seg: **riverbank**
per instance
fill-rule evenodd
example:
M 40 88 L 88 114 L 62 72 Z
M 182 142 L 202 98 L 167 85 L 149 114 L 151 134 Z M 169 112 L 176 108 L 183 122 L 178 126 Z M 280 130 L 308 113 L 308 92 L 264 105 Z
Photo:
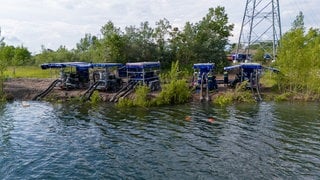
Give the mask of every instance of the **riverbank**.
M 4 83 L 4 91 L 8 100 L 31 100 L 37 95 L 49 87 L 49 85 L 56 79 L 48 78 L 13 78 L 6 80 Z M 79 96 L 83 92 L 79 90 L 75 91 L 64 91 L 58 88 L 55 88 L 51 93 L 52 95 L 50 96 L 54 96 L 58 99 L 62 99 Z
M 8 100 L 31 100 L 37 95 L 46 89 L 55 79 L 51 78 L 12 78 L 5 81 L 4 86 L 4 91 Z M 314 95 L 286 93 L 279 93 L 275 91 L 270 87 L 262 86 L 261 91 L 263 100 L 278 101 L 319 101 L 319 96 Z M 78 90 L 69 90 L 71 91 L 62 90 L 57 87 L 47 96 L 47 99 L 64 100 L 68 100 L 72 98 L 80 97 L 85 93 L 86 89 Z M 223 84 L 219 84 L 218 91 L 211 92 L 208 99 L 213 100 L 219 96 L 223 96 L 227 94 L 234 94 L 235 90 L 224 86 Z M 113 97 L 114 93 L 98 92 L 103 101 L 109 101 Z M 200 101 L 200 97 L 198 93 L 193 93 L 191 101 Z M 156 97 L 157 93 L 154 93 L 152 95 Z
M 4 86 L 4 91 L 6 94 L 8 100 L 31 100 L 37 95 L 46 89 L 55 79 L 49 78 L 12 78 L 5 81 Z M 68 91 L 59 89 L 61 88 L 56 87 L 53 91 L 49 93 L 48 98 L 52 98 L 60 100 L 64 100 L 81 96 L 85 93 L 86 89 L 78 90 L 72 90 Z M 219 90 L 217 93 L 216 91 L 209 94 L 209 99 L 213 99 L 216 96 L 220 95 L 225 92 L 232 91 L 223 85 L 219 85 Z M 100 96 L 102 97 L 103 101 L 109 101 L 114 94 L 114 93 L 99 92 Z M 192 97 L 192 101 L 200 101 L 200 97 L 198 93 L 194 93 Z M 156 93 L 152 94 L 155 95 Z

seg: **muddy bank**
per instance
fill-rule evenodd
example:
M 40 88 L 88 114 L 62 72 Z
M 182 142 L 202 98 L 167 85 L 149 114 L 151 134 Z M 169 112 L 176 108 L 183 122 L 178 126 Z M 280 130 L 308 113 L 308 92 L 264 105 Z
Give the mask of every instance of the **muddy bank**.
M 38 78 L 12 78 L 14 79 L 9 79 L 5 81 L 4 86 L 4 90 L 8 100 L 32 100 L 36 96 L 48 88 L 49 86 L 55 79 L 50 78 L 46 79 Z M 63 90 L 56 86 L 46 97 L 46 99 L 63 100 L 67 100 L 71 98 L 77 98 L 82 96 L 86 91 L 86 89 L 78 90 L 68 90 L 70 91 Z M 215 91 L 209 94 L 209 99 L 212 100 L 217 96 L 222 93 L 229 91 L 234 91 L 226 87 L 222 84 L 219 84 L 218 91 Z M 99 92 L 101 97 L 102 97 L 103 101 L 109 101 L 115 94 L 113 93 Z M 200 97 L 198 93 L 194 93 L 192 97 L 192 101 L 200 101 Z M 263 87 L 262 90 L 263 94 L 267 94 L 271 93 L 269 88 Z M 156 92 L 151 94 L 151 96 L 156 96 L 157 94 Z M 202 99 L 205 100 L 207 99 Z
M 26 78 L 14 78 L 12 79 L 8 79 L 4 84 L 4 90 L 6 94 L 8 100 L 31 100 L 40 93 L 42 92 L 49 87 L 49 85 L 56 79 Z M 52 99 L 65 100 L 70 98 L 79 97 L 83 95 L 85 93 L 86 89 L 78 90 L 72 90 L 68 91 L 60 89 L 59 87 L 55 87 L 47 96 L 47 98 Z M 110 93 L 100 92 L 100 95 L 104 101 L 109 101 L 114 94 L 115 93 Z M 192 98 L 193 101 L 199 101 L 199 94 L 195 94 Z M 225 91 L 225 87 L 219 87 L 219 91 Z M 212 93 L 213 94 L 209 94 L 211 99 L 216 93 Z M 155 96 L 154 94 L 153 92 L 153 96 Z
M 6 95 L 8 100 L 31 100 L 37 95 L 49 87 L 49 85 L 56 79 L 49 79 L 29 78 L 12 78 L 14 79 L 9 79 L 5 81 L 4 86 L 4 91 Z M 73 91 L 64 91 L 57 87 L 48 95 L 53 95 L 57 97 L 58 98 L 63 98 L 81 95 L 82 91 L 83 90 Z M 85 91 L 84 89 L 83 92 Z

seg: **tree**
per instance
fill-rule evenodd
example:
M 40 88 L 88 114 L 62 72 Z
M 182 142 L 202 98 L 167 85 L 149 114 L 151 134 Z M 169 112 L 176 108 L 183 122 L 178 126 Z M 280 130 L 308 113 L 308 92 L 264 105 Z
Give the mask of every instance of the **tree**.
M 19 47 L 13 48 L 13 57 L 11 57 L 11 61 L 10 65 L 13 66 L 13 74 L 15 77 L 16 67 L 17 66 L 26 65 L 31 63 L 31 53 L 24 47 L 23 46 Z
M 303 18 L 303 14 L 300 12 L 293 24 L 291 29 L 286 33 L 283 36 L 280 43 L 281 45 L 279 49 L 278 58 L 276 62 L 276 66 L 280 69 L 282 75 L 278 75 L 276 79 L 279 87 L 282 91 L 299 92 L 306 94 L 320 93 L 320 88 L 318 87 L 318 83 L 320 80 L 320 76 L 318 75 L 320 71 L 320 49 L 319 45 L 320 41 L 320 31 L 317 29 L 310 29 L 305 35 L 305 30 Z
M 5 85 L 3 85 L 4 81 L 4 71 L 6 70 L 7 66 L 8 65 L 6 60 L 5 57 L 4 51 L 5 45 L 3 41 L 4 39 L 5 38 L 1 37 L 1 28 L 0 30 L 0 100 L 4 99 L 3 98 L 4 92 L 3 86 Z
M 292 29 L 290 30 L 295 30 L 299 29 L 303 30 L 305 29 L 304 24 L 304 16 L 302 12 L 300 11 L 298 15 L 297 15 L 295 20 L 294 20 L 292 24 Z
M 199 62 L 211 62 L 215 63 L 220 70 L 227 63 L 225 59 L 226 55 L 224 50 L 228 42 L 228 37 L 230 36 L 233 29 L 233 24 L 228 24 L 228 17 L 226 13 L 224 7 L 219 6 L 215 8 L 210 8 L 208 14 L 200 22 L 196 24 L 196 28 L 197 32 L 195 39 L 195 50 Z
M 67 62 L 76 60 L 74 58 L 74 54 L 70 51 L 64 46 L 60 46 L 56 52 L 53 52 L 55 57 L 55 61 L 58 62 Z
M 125 48 L 125 42 L 123 37 L 121 34 L 120 28 L 116 28 L 112 22 L 108 20 L 108 23 L 102 27 L 101 32 L 103 36 L 102 41 L 101 39 L 102 46 L 100 46 L 99 50 L 102 55 L 103 59 L 100 59 L 106 62 L 118 62 L 122 63 L 125 62 L 125 58 L 124 54 Z
M 100 43 L 98 38 L 95 36 L 90 35 L 92 34 L 85 34 L 85 37 L 80 39 L 80 41 L 81 42 L 77 43 L 76 48 L 73 53 L 76 58 L 81 61 L 91 61 L 96 62 L 96 59 L 98 62 L 101 58 L 102 59 L 99 53 L 98 52 L 98 46 L 99 48 L 101 43 Z
M 170 65 L 172 59 L 169 59 L 170 50 L 168 49 L 169 47 L 168 43 L 169 43 L 168 39 L 170 36 L 170 34 L 172 27 L 167 19 L 165 19 L 165 18 L 156 23 L 157 26 L 154 31 L 154 36 L 156 43 L 157 49 L 157 56 L 155 60 L 158 61 L 162 62 L 162 64 Z
M 48 49 L 43 45 L 42 44 L 41 49 L 42 49 L 40 54 L 38 54 L 34 56 L 35 62 L 35 64 L 39 65 L 39 64 L 52 62 L 56 62 L 56 60 L 55 55 L 53 50 L 49 49 Z
M 196 33 L 195 26 L 189 22 L 187 22 L 184 27 L 183 32 L 179 33 L 177 33 L 178 35 L 172 40 L 174 45 L 177 46 L 176 59 L 180 62 L 182 67 L 187 67 L 191 64 L 195 62 L 197 58 L 195 52 L 195 39 Z

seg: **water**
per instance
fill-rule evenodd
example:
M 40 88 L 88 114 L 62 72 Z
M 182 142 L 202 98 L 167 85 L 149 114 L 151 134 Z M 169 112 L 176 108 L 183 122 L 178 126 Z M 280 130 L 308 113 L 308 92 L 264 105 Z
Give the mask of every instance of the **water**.
M 146 109 L 142 108 L 133 108 L 120 110 L 109 104 L 105 104 L 98 106 L 63 104 L 52 104 L 44 102 L 28 102 L 30 107 L 23 107 L 19 101 L 0 106 L 0 179 L 320 179 L 320 109 L 318 103 L 278 103 L 240 104 L 227 107 L 215 107 L 209 104 L 202 104 L 194 103 L 185 105 Z

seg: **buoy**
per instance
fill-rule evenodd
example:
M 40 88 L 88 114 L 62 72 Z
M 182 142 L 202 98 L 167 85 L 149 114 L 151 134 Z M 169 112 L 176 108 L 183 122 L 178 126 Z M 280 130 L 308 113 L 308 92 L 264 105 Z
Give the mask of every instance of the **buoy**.
M 22 106 L 25 107 L 29 107 L 30 105 L 28 102 L 24 101 L 22 101 Z
M 208 120 L 208 122 L 213 123 L 214 122 L 214 118 L 213 117 L 209 117 Z
M 187 121 L 191 121 L 191 116 L 186 116 L 185 119 Z

